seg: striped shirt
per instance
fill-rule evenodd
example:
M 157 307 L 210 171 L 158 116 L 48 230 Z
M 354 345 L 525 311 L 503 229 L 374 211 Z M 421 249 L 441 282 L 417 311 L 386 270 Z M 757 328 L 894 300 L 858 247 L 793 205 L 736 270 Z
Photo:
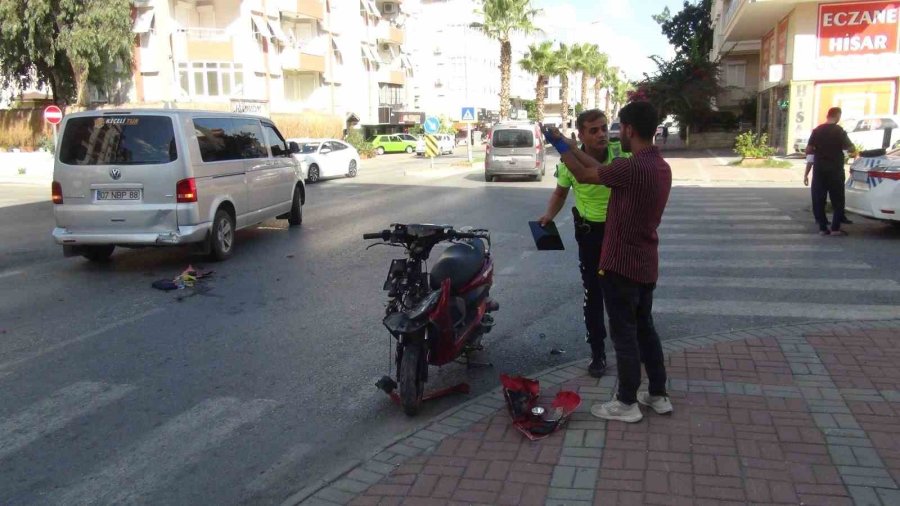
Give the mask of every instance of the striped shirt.
M 598 170 L 600 183 L 611 188 L 606 227 L 599 266 L 600 270 L 613 272 L 639 283 L 655 283 L 658 278 L 659 263 L 657 230 L 667 203 L 672 183 L 671 167 L 662 157 L 658 148 L 653 146 L 635 153 L 632 158 L 619 158 Z

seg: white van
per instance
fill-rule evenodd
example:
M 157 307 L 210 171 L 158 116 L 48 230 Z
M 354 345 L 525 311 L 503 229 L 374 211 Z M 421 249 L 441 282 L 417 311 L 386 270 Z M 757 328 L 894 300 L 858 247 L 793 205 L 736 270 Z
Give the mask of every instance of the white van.
M 235 231 L 277 217 L 298 226 L 302 221 L 302 207 L 305 201 L 305 188 L 298 163 L 291 155 L 299 149 L 295 143 L 288 144 L 273 123 L 265 118 L 240 114 L 183 110 L 124 110 L 88 111 L 67 115 L 61 125 L 61 138 L 55 159 L 52 192 L 56 225 L 52 235 L 66 256 L 82 255 L 92 261 L 107 261 L 116 246 L 137 247 L 193 244 L 216 260 L 224 260 L 233 253 Z

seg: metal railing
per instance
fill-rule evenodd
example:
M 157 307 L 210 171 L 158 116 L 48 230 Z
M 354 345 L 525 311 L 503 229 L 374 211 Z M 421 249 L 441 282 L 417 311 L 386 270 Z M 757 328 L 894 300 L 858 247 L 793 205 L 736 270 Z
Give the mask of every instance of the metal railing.
M 181 33 L 183 33 L 190 39 L 199 40 L 222 41 L 226 41 L 231 38 L 226 29 L 216 28 L 194 27 L 187 27 L 177 30 Z

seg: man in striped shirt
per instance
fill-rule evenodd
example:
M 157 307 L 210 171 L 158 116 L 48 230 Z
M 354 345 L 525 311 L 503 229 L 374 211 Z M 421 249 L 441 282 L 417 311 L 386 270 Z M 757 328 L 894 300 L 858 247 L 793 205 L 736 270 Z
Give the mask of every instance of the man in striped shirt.
M 643 418 L 638 402 L 661 414 L 671 413 L 673 409 L 665 389 L 666 377 L 662 347 L 652 319 L 652 299 L 658 276 L 658 229 L 671 187 L 671 169 L 653 143 L 658 117 L 655 107 L 645 102 L 632 102 L 620 111 L 621 137 L 623 148 L 634 155 L 630 158 L 620 158 L 607 165 L 603 165 L 579 150 L 554 128 L 547 128 L 544 133 L 560 154 L 563 161 L 579 183 L 601 184 L 611 188 L 606 227 L 599 267 L 602 287 L 610 325 L 610 335 L 616 353 L 618 373 L 618 394 L 612 401 L 592 406 L 592 414 L 604 419 L 637 422 Z M 642 361 L 650 382 L 648 392 L 639 392 Z

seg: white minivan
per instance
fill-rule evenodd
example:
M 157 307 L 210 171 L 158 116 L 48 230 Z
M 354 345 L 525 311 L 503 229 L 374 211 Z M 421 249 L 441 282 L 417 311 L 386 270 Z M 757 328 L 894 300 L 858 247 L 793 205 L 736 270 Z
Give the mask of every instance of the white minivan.
M 61 136 L 55 160 L 52 193 L 56 226 L 51 234 L 66 256 L 82 255 L 92 261 L 107 261 L 116 246 L 139 247 L 193 244 L 216 260 L 224 260 L 233 253 L 235 231 L 274 218 L 288 219 L 291 225 L 300 225 L 306 194 L 298 163 L 292 156 L 299 146 L 287 142 L 272 122 L 265 118 L 241 114 L 184 110 L 135 109 L 86 111 L 67 115 L 61 125 Z

